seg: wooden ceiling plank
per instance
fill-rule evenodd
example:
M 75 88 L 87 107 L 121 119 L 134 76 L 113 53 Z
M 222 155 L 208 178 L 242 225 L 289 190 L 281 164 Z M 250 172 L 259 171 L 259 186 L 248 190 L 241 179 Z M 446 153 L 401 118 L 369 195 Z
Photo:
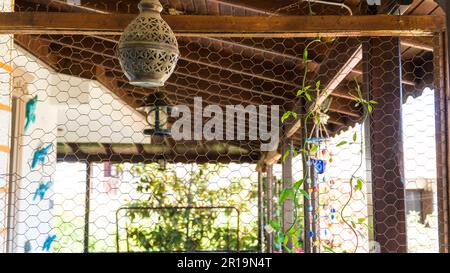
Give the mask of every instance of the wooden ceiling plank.
M 103 53 L 105 48 L 93 48 L 78 46 L 70 41 L 75 38 L 63 37 L 58 38 L 50 36 L 39 36 L 39 39 L 42 39 L 52 43 L 59 44 L 63 46 L 73 54 L 73 50 L 69 50 L 69 48 L 75 49 L 92 54 L 88 56 L 84 55 L 82 59 L 88 59 L 92 60 L 92 57 L 97 55 L 113 60 L 117 67 L 118 67 L 119 62 L 116 55 L 107 54 Z M 223 80 L 217 79 L 214 80 L 209 78 L 207 75 L 198 75 L 194 72 L 186 73 L 181 72 L 177 69 L 174 73 L 175 76 L 187 77 L 192 78 L 196 80 L 206 81 L 214 85 L 220 85 L 225 86 L 228 88 L 241 90 L 248 93 L 252 93 L 260 95 L 260 96 L 274 98 L 282 100 L 286 99 L 286 96 L 276 95 L 275 93 L 262 91 L 257 89 L 253 88 L 252 89 L 239 86 L 235 84 L 230 84 Z M 105 60 L 100 61 L 102 62 L 95 62 L 99 65 L 103 65 L 102 64 Z M 64 48 L 60 50 L 64 52 Z M 62 53 L 61 51 L 57 53 Z
M 181 77 L 176 73 L 175 73 L 167 82 L 168 85 L 178 87 L 182 87 L 191 90 L 193 92 L 197 92 L 211 96 L 218 96 L 225 100 L 233 100 L 233 96 L 239 96 L 234 98 L 234 103 L 237 104 L 243 103 L 252 104 L 257 104 L 256 99 L 261 99 L 260 104 L 266 103 L 273 104 L 278 104 L 284 102 L 285 97 L 279 96 L 275 97 L 270 95 L 270 93 L 258 92 L 260 96 L 253 96 L 247 91 L 247 97 L 255 99 L 245 99 L 243 94 L 244 90 L 237 92 L 236 87 L 230 88 L 232 87 L 216 83 L 209 84 L 209 87 L 202 89 L 190 87 L 190 84 L 196 84 L 200 81 L 206 81 L 201 78 L 195 78 L 190 75 L 180 75 Z M 52 41 L 40 37 L 36 39 L 42 39 L 57 44 L 61 44 L 65 46 L 53 51 L 52 53 L 61 57 L 67 59 L 80 63 L 84 63 L 88 65 L 97 66 L 106 69 L 112 70 L 118 73 L 122 73 L 122 70 L 117 60 L 113 65 L 108 59 L 104 59 L 102 55 L 95 55 L 95 52 L 85 51 L 81 48 L 72 47 L 71 45 L 57 41 Z M 221 92 L 217 92 L 217 90 L 210 88 L 213 86 L 219 86 L 222 85 Z M 224 93 L 228 91 L 232 94 L 231 96 Z M 96 57 L 96 62 L 92 61 L 93 57 Z M 91 77 L 94 78 L 95 74 Z
M 230 64 L 221 63 L 217 61 L 210 60 L 209 54 L 205 54 L 197 52 L 193 52 L 185 47 L 187 45 L 181 45 L 180 49 L 181 55 L 180 59 L 188 62 L 193 63 L 213 69 L 221 70 L 225 70 L 238 75 L 242 75 L 247 77 L 259 79 L 268 82 L 272 82 L 279 85 L 288 86 L 293 89 L 301 87 L 295 82 L 300 82 L 300 78 L 291 79 L 290 82 L 279 78 L 269 77 L 260 73 L 253 73 L 254 68 L 247 67 L 247 71 L 244 71 L 237 68 L 237 66 L 242 64 L 242 62 L 237 63 L 234 61 Z M 96 35 L 95 37 L 100 39 L 104 39 L 110 42 L 118 43 L 118 38 L 114 38 L 104 37 Z M 295 75 L 302 75 L 300 72 Z M 228 58 L 224 58 L 224 60 Z

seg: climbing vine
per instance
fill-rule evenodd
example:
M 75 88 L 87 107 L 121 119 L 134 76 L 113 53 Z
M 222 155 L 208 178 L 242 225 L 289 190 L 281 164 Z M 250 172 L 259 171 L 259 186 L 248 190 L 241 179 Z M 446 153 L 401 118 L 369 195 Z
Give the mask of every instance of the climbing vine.
M 318 191 L 316 182 L 320 174 L 325 182 L 324 174 L 327 161 L 332 162 L 331 153 L 327 152 L 329 137 L 326 127 L 329 117 L 327 113 L 332 102 L 327 93 L 322 89 L 320 80 L 308 80 L 309 51 L 313 45 L 328 42 L 318 38 L 307 43 L 304 49 L 302 59 L 304 71 L 301 87 L 295 95 L 304 103 L 306 111 L 302 113 L 286 110 L 281 119 L 282 124 L 290 119 L 294 119 L 301 124 L 302 136 L 301 146 L 297 148 L 291 147 L 285 151 L 282 157 L 283 163 L 288 156 L 296 157 L 301 154 L 303 169 L 303 177 L 297 181 L 292 181 L 292 186 L 283 189 L 279 194 L 277 207 L 282 207 L 285 202 L 292 201 L 294 208 L 292 224 L 287 228 L 283 228 L 279 220 L 272 220 L 266 230 L 275 234 L 274 238 L 275 244 L 280 245 L 285 252 L 295 252 L 304 246 L 305 240 L 310 240 L 310 246 L 317 248 L 321 247 L 328 252 L 335 252 L 332 245 L 328 245 L 324 242 L 320 245 L 317 235 L 304 224 L 299 217 L 302 209 L 305 215 L 310 215 L 309 219 L 316 222 L 320 219 L 313 201 L 314 193 Z M 336 218 L 336 212 L 342 221 L 352 232 L 355 238 L 355 246 L 352 252 L 356 252 L 359 246 L 359 235 L 356 229 L 357 225 L 365 224 L 365 218 L 360 218 L 355 221 L 346 215 L 346 210 L 351 202 L 356 191 L 362 191 L 366 180 L 356 175 L 363 165 L 363 141 L 360 141 L 360 162 L 349 179 L 350 188 L 348 198 L 338 212 L 334 209 L 330 209 L 331 219 Z M 365 99 L 360 86 L 356 80 L 355 94 L 350 94 L 354 101 L 354 107 L 362 109 L 363 113 L 361 124 L 365 122 L 373 111 L 377 102 Z M 358 144 L 358 135 L 354 133 L 351 140 L 343 140 L 336 144 L 336 148 L 353 144 Z M 360 133 L 362 137 L 363 127 L 360 125 Z M 304 203 L 299 200 L 303 197 Z

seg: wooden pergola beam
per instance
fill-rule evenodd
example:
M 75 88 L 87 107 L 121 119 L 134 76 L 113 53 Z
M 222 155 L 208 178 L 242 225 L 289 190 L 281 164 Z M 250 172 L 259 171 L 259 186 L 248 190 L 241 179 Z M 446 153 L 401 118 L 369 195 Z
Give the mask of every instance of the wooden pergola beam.
M 193 37 L 283 37 L 281 38 L 329 36 L 427 36 L 445 29 L 445 18 L 441 16 L 391 16 L 387 15 L 369 16 L 278 16 L 274 17 L 266 16 L 216 16 L 166 15 L 164 18 L 178 36 Z M 56 34 L 109 35 L 120 35 L 124 29 L 137 15 L 131 14 L 113 14 L 41 12 L 14 12 L 12 13 L 0 13 L 0 34 Z
M 31 3 L 38 4 L 49 9 L 49 8 L 60 11 L 67 12 L 101 12 L 103 11 L 94 10 L 88 7 L 81 6 L 70 4 L 68 2 L 57 0 L 24 0 L 27 2 Z
M 188 154 L 184 155 L 176 154 L 153 154 L 149 153 L 135 154 L 121 154 L 117 153 L 109 154 L 88 154 L 80 151 L 75 153 L 57 153 L 57 162 L 80 162 L 84 161 L 89 162 L 102 162 L 121 163 L 125 162 L 134 163 L 155 163 L 160 157 L 171 163 L 195 163 L 199 164 L 216 162 L 217 163 L 228 163 L 232 162 L 245 163 L 254 163 L 258 161 L 260 156 L 258 153 L 251 153 L 243 155 L 239 154 L 222 154 L 215 152 L 210 152 L 203 154 Z

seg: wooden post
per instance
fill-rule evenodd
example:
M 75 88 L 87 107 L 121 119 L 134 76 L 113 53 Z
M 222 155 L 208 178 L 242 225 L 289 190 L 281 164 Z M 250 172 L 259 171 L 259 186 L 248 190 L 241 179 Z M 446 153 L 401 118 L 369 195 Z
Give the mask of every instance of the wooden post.
M 85 213 L 84 218 L 85 222 L 84 229 L 84 253 L 88 253 L 89 251 L 89 232 L 90 216 L 90 199 L 91 187 L 92 163 L 87 161 L 86 166 L 86 185 L 85 206 Z
M 449 166 L 450 159 L 449 148 L 450 130 L 448 129 L 450 125 L 450 118 L 448 110 L 450 106 L 448 101 L 449 95 L 450 85 L 449 81 L 450 77 L 450 66 L 449 55 L 450 36 L 448 31 L 442 33 L 436 34 L 433 42 L 434 50 L 434 81 L 436 116 L 436 126 L 437 170 L 437 190 L 438 212 L 439 248 L 440 252 L 448 253 L 450 240 L 449 210 L 450 206 L 449 185 L 450 185 Z M 446 26 L 450 28 L 450 16 L 448 16 L 450 9 L 449 1 L 439 0 L 435 2 L 438 2 L 446 14 Z
M 374 240 L 379 244 L 381 252 L 407 252 L 405 204 L 405 192 L 403 162 L 402 129 L 401 113 L 402 99 L 402 78 L 400 41 L 399 37 L 373 37 L 367 39 L 363 44 L 364 91 L 369 98 L 378 102 L 373 113 L 367 123 L 367 142 L 370 146 L 370 160 L 373 214 Z
M 292 150 L 292 146 L 293 144 L 291 138 L 287 138 L 283 140 L 283 156 L 287 152 L 289 153 L 284 159 L 282 163 L 282 184 L 283 189 L 291 189 L 293 185 L 292 164 L 293 155 Z M 294 206 L 292 197 L 288 197 L 282 205 L 282 228 L 285 233 L 291 228 L 294 222 Z M 288 242 L 287 247 L 292 250 L 293 247 L 293 243 L 291 239 Z
M 273 189 L 274 181 L 273 170 L 273 166 L 271 165 L 267 165 L 266 168 L 267 172 L 266 187 L 266 209 L 267 207 L 266 213 L 267 223 L 269 224 L 270 222 L 273 218 Z M 268 253 L 272 253 L 273 251 L 273 233 L 265 233 L 267 234 L 266 245 L 266 252 Z
M 263 200 L 264 196 L 263 185 L 263 176 L 261 171 L 258 171 L 258 251 L 262 253 L 263 251 L 264 230 L 264 219 L 263 221 L 264 215 L 263 216 L 264 211 Z

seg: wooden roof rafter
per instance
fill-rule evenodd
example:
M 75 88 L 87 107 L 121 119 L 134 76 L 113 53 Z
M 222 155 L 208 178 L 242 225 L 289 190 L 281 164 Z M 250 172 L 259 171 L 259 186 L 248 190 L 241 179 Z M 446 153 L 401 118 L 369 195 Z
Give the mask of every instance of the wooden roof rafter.
M 239 146 L 229 143 L 221 143 L 223 151 L 215 151 L 204 148 L 205 152 L 199 152 L 194 146 L 186 144 L 176 144 L 186 147 L 186 151 L 182 152 L 175 152 L 167 146 L 164 152 L 159 151 L 158 145 L 152 144 L 131 144 L 91 143 L 61 143 L 58 148 L 57 155 L 57 160 L 64 162 L 77 162 L 81 161 L 102 163 L 103 162 L 122 163 L 126 162 L 133 163 L 157 163 L 159 159 L 163 159 L 170 163 L 221 163 L 237 162 L 242 163 L 254 163 L 258 161 L 260 156 L 258 152 L 250 149 L 245 152 L 230 152 L 229 145 L 235 147 L 240 150 Z M 147 150 L 152 150 L 152 147 L 157 148 L 158 152 L 150 152 Z M 210 146 L 214 144 L 204 144 Z M 180 149 L 178 146 L 175 151 Z M 193 144 L 197 147 L 198 144 Z M 68 150 L 65 146 L 69 147 Z
M 231 91 L 234 90 L 248 94 L 254 93 L 251 97 L 256 97 L 265 98 L 263 93 L 272 90 L 276 90 L 281 93 L 271 93 L 266 95 L 278 99 L 285 98 L 286 93 L 283 93 L 283 88 L 277 89 L 270 89 L 252 90 L 251 86 L 249 87 L 242 84 L 243 80 L 234 81 L 222 76 L 225 73 L 231 73 L 237 75 L 243 79 L 251 79 L 255 81 L 262 80 L 269 82 L 270 78 L 264 78 L 257 74 L 250 70 L 248 72 L 221 65 L 216 65 L 207 58 L 191 58 L 181 60 L 184 70 L 181 69 L 174 74 L 174 81 L 168 87 L 170 95 L 173 99 L 187 101 L 189 92 L 203 92 L 198 90 L 198 82 L 207 82 L 212 86 L 216 86 L 220 88 L 215 90 L 226 90 L 232 96 L 220 95 L 212 100 L 210 96 L 205 93 L 208 102 L 221 102 L 226 99 L 237 100 L 242 102 L 246 102 L 245 95 L 243 100 L 239 97 L 233 97 Z M 84 63 L 82 57 L 84 53 L 80 54 L 78 53 L 74 56 L 70 56 L 63 51 L 60 57 L 55 54 L 50 54 L 50 58 L 59 58 L 62 64 L 69 65 L 71 60 L 74 64 L 82 66 L 84 70 L 88 71 L 86 77 L 93 77 L 105 84 L 109 84 L 108 88 L 112 88 L 123 97 L 132 99 L 134 103 L 139 103 L 148 92 L 125 84 L 126 80 L 122 81 L 124 75 L 119 68 L 117 61 L 110 57 L 112 54 L 105 54 L 98 65 L 93 66 L 88 63 Z M 294 63 L 300 59 L 296 54 L 291 55 L 271 49 L 265 48 L 264 45 L 239 43 L 235 41 L 233 37 L 255 37 L 264 37 L 268 35 L 272 37 L 283 37 L 287 38 L 298 37 L 312 37 L 312 32 L 307 32 L 310 34 L 296 32 L 285 36 L 276 36 L 281 34 L 269 32 L 261 31 L 263 32 L 238 34 L 232 33 L 223 33 L 213 32 L 207 39 L 201 38 L 198 32 L 193 33 L 189 33 L 183 37 L 195 37 L 195 39 L 206 39 L 206 44 L 219 45 L 228 45 L 231 52 L 243 50 L 251 50 L 265 56 L 269 59 L 276 58 L 289 60 Z M 354 67 L 349 73 L 340 86 L 335 88 L 331 94 L 335 99 L 336 102 L 343 102 L 339 105 L 336 105 L 331 108 L 330 114 L 338 118 L 331 119 L 334 128 L 346 128 L 361 115 L 357 112 L 355 113 L 344 107 L 349 104 L 351 98 L 348 94 L 348 84 L 343 83 L 353 74 L 360 75 L 358 68 Z M 419 43 L 413 39 L 405 40 L 404 47 L 414 46 L 418 49 L 425 50 L 430 50 L 428 40 Z M 429 35 L 434 29 L 430 32 L 421 30 L 421 25 L 411 33 L 401 29 L 405 35 Z M 275 78 L 272 84 L 277 84 L 286 86 L 299 81 L 290 78 L 280 82 Z M 113 39 L 107 38 L 104 34 L 109 32 L 94 33 L 96 38 L 100 37 L 110 39 L 113 48 L 118 39 Z M 189 73 L 189 68 L 195 68 L 195 66 L 202 67 L 202 72 Z M 90 50 L 84 46 L 76 48 L 78 44 L 73 44 L 73 47 L 83 52 Z M 322 61 L 315 63 L 313 69 L 320 69 Z M 415 82 L 405 79 L 403 83 L 411 86 Z M 244 1 L 247 3 L 261 4 L 261 1 Z M 186 79 L 193 83 L 186 88 Z M 211 75 L 206 74 L 210 70 L 216 71 Z M 187 19 L 190 15 L 178 16 L 177 20 L 184 16 Z M 298 88 L 298 85 L 293 84 L 289 88 Z M 52 43 L 59 43 L 58 39 L 49 42 Z M 90 71 L 94 69 L 93 76 L 89 76 Z M 280 22 L 284 20 L 276 18 L 275 21 Z M 213 89 L 209 89 L 208 92 L 215 93 Z M 165 16 L 168 18 L 176 18 L 173 16 Z M 257 101 L 248 100 L 248 103 Z M 0 32 L 2 28 L 0 19 Z M 268 16 L 260 16 L 261 19 Z M 330 18 L 327 15 L 322 18 Z M 414 27 L 418 26 L 413 22 Z M 376 20 L 381 20 L 379 16 Z M 321 73 L 325 75 L 326 71 Z M 429 25 L 427 30 L 430 31 Z M 314 20 L 318 18 L 310 18 Z M 404 24 L 403 20 L 400 24 Z M 248 38 L 250 40 L 256 38 Z M 410 20 L 406 17 L 405 20 Z M 417 32 L 418 28 L 421 31 Z M 93 49 L 90 51 L 97 51 Z M 363 35 L 359 33 L 357 35 Z M 245 10 L 245 8 L 240 9 Z
M 165 89 L 170 93 L 179 96 L 183 96 L 181 90 L 185 89 L 189 89 L 193 92 L 200 92 L 196 89 L 192 89 L 188 87 L 188 83 L 179 84 L 170 82 Z M 101 65 L 103 62 L 99 60 L 95 62 L 97 66 L 102 66 L 107 69 L 111 69 L 115 71 L 120 74 L 122 72 L 119 66 L 114 67 Z M 340 113 L 347 113 L 351 115 L 354 113 L 349 110 L 345 111 L 342 107 L 338 107 L 334 108 L 332 106 L 331 111 L 335 109 Z M 83 62 L 83 58 L 75 58 L 71 56 L 64 56 L 76 62 Z M 236 98 L 235 104 L 239 104 L 241 102 L 246 102 L 238 95 Z M 233 95 L 229 96 L 224 96 L 224 101 L 229 101 L 229 99 L 233 99 Z M 211 104 L 217 103 L 221 101 L 211 101 L 206 99 L 205 101 Z M 348 96 L 345 96 L 345 93 L 341 94 L 337 93 L 339 97 L 348 98 Z M 217 95 L 217 92 L 213 92 L 205 95 L 207 99 L 213 93 Z M 193 97 L 187 93 L 193 93 L 189 92 L 185 92 L 186 94 L 185 98 L 190 98 Z M 148 94 L 148 90 L 142 90 L 142 95 Z M 247 103 L 251 104 L 253 101 L 248 101 Z M 177 87 L 174 89 L 172 89 L 172 86 Z M 71 50 L 70 53 L 74 53 Z M 84 56 L 87 58 L 90 56 Z M 18 38 L 20 39 L 20 35 Z M 124 82 L 126 81 L 124 78 Z M 218 94 L 220 95 L 220 91 Z M 336 121 L 339 125 L 338 121 Z M 69 46 L 71 45 L 66 45 Z

